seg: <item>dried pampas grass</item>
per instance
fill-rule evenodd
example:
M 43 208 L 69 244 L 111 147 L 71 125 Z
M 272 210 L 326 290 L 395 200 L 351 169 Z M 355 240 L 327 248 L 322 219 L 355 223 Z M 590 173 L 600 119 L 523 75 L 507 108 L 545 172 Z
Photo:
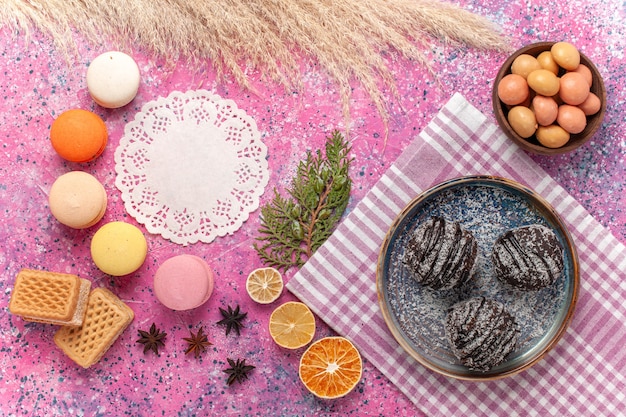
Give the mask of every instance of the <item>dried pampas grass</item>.
M 71 49 L 73 30 L 92 42 L 115 42 L 120 48 L 139 47 L 157 56 L 174 60 L 185 57 L 193 66 L 212 65 L 220 76 L 231 75 L 241 86 L 250 87 L 246 73 L 249 66 L 258 69 L 275 81 L 289 88 L 299 88 L 301 77 L 299 58 L 303 56 L 317 61 L 337 83 L 343 102 L 345 115 L 349 116 L 350 81 L 357 80 L 368 93 L 386 122 L 388 115 L 381 85 L 395 92 L 393 76 L 384 57 L 387 51 L 429 67 L 426 51 L 434 38 L 449 43 L 462 44 L 481 49 L 508 50 L 507 42 L 494 25 L 484 18 L 451 4 L 435 0 L 99 0 L 2 0 L 0 7 L 0 22 L 24 34 L 34 27 L 51 36 L 59 48 L 66 51 Z

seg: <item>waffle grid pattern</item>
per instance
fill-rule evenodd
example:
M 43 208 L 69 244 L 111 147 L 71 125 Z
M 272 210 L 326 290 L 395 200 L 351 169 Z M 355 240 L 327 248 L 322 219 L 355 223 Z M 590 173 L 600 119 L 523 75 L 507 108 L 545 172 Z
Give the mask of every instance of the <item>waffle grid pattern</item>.
M 74 275 L 32 270 L 21 270 L 17 277 L 10 304 L 10 311 L 14 314 L 34 318 L 53 320 L 70 320 L 74 314 L 79 297 L 80 281 L 78 277 Z
M 86 368 L 92 365 L 98 361 L 132 320 L 134 315 L 131 309 L 127 306 L 112 293 L 104 288 L 99 288 L 92 291 L 90 295 L 84 321 L 82 327 L 74 327 L 64 326 L 55 334 L 55 342 L 70 358 L 80 365 Z

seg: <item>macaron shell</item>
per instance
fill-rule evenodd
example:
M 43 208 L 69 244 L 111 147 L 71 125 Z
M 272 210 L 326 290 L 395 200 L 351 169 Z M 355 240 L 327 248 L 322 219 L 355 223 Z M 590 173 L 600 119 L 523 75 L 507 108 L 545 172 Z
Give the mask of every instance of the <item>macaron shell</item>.
M 208 301 L 213 291 L 214 283 L 214 275 L 211 269 L 208 265 L 202 258 L 192 255 L 178 255 L 167 260 L 161 264 L 154 277 L 154 291 L 157 298 L 162 304 L 171 309 L 176 310 L 189 310 L 198 307 Z
M 83 163 L 91 161 L 100 156 L 106 147 L 108 140 L 108 132 L 105 123 L 99 116 L 92 112 L 81 109 L 72 109 L 64 112 L 53 121 L 50 131 L 50 137 L 51 143 L 55 151 L 64 159 L 73 162 Z
M 105 202 L 101 208 L 101 209 L 97 216 L 90 222 L 85 224 L 82 228 L 84 229 L 89 228 L 97 224 L 103 218 L 106 211 L 107 206 L 106 201 Z M 106 191 L 104 195 L 106 199 Z
M 209 300 L 212 294 L 214 287 L 214 275 L 212 270 L 208 264 L 202 259 L 201 258 L 197 258 L 205 269 L 206 274 L 208 283 L 208 286 L 206 294 L 203 300 L 199 303 L 197 307 L 203 304 Z
M 91 253 L 93 261 L 100 270 L 112 276 L 122 276 L 130 274 L 134 272 L 141 267 L 144 262 L 147 255 L 147 242 L 142 232 L 136 227 L 128 223 L 118 221 L 108 223 L 103 226 L 94 234 L 91 244 Z
M 131 102 L 137 94 L 140 83 L 140 71 L 134 59 L 125 53 L 118 51 L 111 51 L 100 55 L 93 60 L 88 68 L 86 77 L 88 90 L 93 100 L 98 104 L 103 107 L 112 109 L 122 107 Z
M 53 184 L 48 197 L 50 210 L 55 218 L 61 223 L 69 227 L 77 229 L 83 229 L 93 226 L 101 220 L 105 213 L 107 205 L 107 194 L 102 184 L 93 175 L 80 171 L 72 171 L 58 177 Z

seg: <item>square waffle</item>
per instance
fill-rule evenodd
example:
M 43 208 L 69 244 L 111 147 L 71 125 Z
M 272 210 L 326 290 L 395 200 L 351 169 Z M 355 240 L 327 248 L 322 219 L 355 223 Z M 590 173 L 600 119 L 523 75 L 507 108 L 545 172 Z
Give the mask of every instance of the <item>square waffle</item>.
M 72 326 L 81 326 L 83 319 L 88 295 L 91 288 L 91 282 L 74 275 L 61 273 L 27 269 L 22 269 L 17 275 L 8 310 L 13 314 L 18 315 L 29 321 Z
M 86 369 L 98 362 L 101 358 L 134 318 L 134 312 L 109 290 L 102 288 L 96 288 L 89 294 L 85 316 L 82 326 L 78 327 L 65 326 L 60 328 L 54 336 L 55 343 L 75 362 Z

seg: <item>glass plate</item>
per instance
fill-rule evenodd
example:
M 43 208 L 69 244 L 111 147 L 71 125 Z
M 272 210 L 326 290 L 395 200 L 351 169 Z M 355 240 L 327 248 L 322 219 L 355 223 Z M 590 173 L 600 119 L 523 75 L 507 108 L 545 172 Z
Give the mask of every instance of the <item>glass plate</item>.
M 570 235 L 561 218 L 547 202 L 533 191 L 510 179 L 487 176 L 469 176 L 446 181 L 426 191 L 410 202 L 394 221 L 382 245 L 377 268 L 377 290 L 384 318 L 394 337 L 407 352 L 423 365 L 441 374 L 466 380 L 490 380 L 512 375 L 528 368 L 541 359 L 559 340 L 569 324 L 576 304 L 579 284 L 578 257 Z M 436 291 L 423 287 L 412 278 L 402 263 L 406 242 L 413 229 L 432 216 L 441 216 L 449 220 L 458 222 L 473 233 L 478 242 L 478 272 L 476 278 L 459 290 Z M 460 363 L 449 347 L 443 324 L 448 308 L 458 301 L 473 296 L 486 296 L 502 302 L 515 317 L 520 329 L 520 339 L 517 350 L 509 355 L 506 361 L 486 372 L 472 371 Z M 537 291 L 519 291 L 506 286 L 494 278 L 490 254 L 493 244 L 499 235 L 510 229 L 531 224 L 540 224 L 553 229 L 564 249 L 564 271 L 553 285 Z

